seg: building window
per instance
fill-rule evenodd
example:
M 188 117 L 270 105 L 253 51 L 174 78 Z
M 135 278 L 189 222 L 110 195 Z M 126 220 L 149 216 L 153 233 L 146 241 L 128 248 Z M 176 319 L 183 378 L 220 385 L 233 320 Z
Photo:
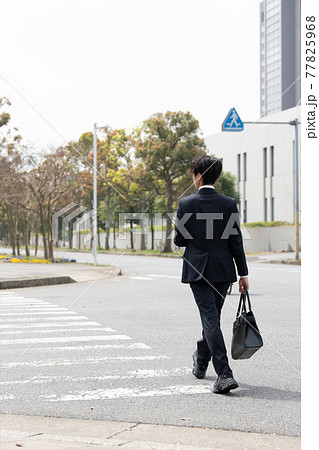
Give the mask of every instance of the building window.
M 274 218 L 274 197 L 272 197 L 271 202 L 271 221 L 272 221 L 276 220 Z
M 270 149 L 270 171 L 271 171 L 270 175 L 273 176 L 274 176 L 274 146 L 271 146 Z
M 267 222 L 268 220 L 267 215 L 268 217 L 267 210 L 267 206 L 268 208 L 267 202 L 267 198 L 265 198 L 264 201 L 264 221 Z
M 237 156 L 237 174 L 238 182 L 242 181 L 241 180 L 241 156 L 239 153 Z
M 243 169 L 243 173 L 244 181 L 248 180 L 247 179 L 247 153 L 244 153 L 243 156 L 243 165 L 244 165 Z
M 268 177 L 267 176 L 267 148 L 263 148 L 263 166 L 264 178 Z

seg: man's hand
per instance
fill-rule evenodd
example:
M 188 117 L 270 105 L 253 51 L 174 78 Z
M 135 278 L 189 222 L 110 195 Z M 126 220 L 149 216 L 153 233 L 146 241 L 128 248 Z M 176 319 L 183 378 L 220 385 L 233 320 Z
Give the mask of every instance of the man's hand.
M 249 289 L 249 282 L 248 277 L 244 277 L 246 278 L 240 278 L 239 281 L 239 291 L 240 293 L 244 293 L 244 291 L 245 287 L 248 291 Z

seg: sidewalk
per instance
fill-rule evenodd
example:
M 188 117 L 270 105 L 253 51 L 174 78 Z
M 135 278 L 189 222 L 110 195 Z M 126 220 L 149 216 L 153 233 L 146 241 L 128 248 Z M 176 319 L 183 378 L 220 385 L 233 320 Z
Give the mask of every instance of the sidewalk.
M 301 265 L 301 252 L 299 255 L 299 260 L 295 260 L 295 253 L 293 252 L 270 252 L 268 253 L 264 253 L 246 254 L 247 260 L 248 262 L 251 261 L 272 263 L 283 264 Z
M 121 275 L 120 270 L 112 266 L 101 266 L 95 267 L 87 264 L 75 263 L 40 264 L 32 263 L 12 263 L 0 262 L 0 289 L 4 289 L 30 287 L 59 284 L 90 281 L 109 278 L 114 276 Z
M 133 450 L 141 449 L 148 450 L 202 450 L 206 449 L 217 450 L 266 450 L 270 449 L 291 450 L 300 450 L 300 437 L 261 434 L 248 432 L 216 430 L 204 428 L 198 428 L 131 423 L 53 418 L 33 416 L 7 415 L 0 415 L 0 442 L 2 450 L 8 450 L 20 448 L 32 450 L 93 450 L 101 446 L 111 449 L 127 448 Z

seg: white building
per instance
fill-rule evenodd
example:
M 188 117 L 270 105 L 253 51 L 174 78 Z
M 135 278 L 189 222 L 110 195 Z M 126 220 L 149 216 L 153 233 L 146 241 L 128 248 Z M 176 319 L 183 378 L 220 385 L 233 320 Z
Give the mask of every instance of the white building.
M 280 111 L 288 109 L 300 104 L 301 92 L 301 82 L 300 77 L 301 73 L 300 42 L 301 0 L 263 0 L 260 4 L 260 104 L 261 114 L 267 116 Z
M 257 124 L 245 124 L 243 132 L 220 132 L 206 137 L 205 141 L 208 153 L 216 155 L 223 160 L 223 169 L 232 173 L 237 177 L 237 186 L 241 198 L 239 209 L 241 217 L 244 222 L 268 221 L 286 221 L 294 224 L 294 169 L 295 126 L 287 124 L 265 125 L 256 123 Z M 288 122 L 297 119 L 300 123 L 300 105 L 263 118 L 262 122 Z M 299 139 L 299 158 L 300 162 L 300 137 Z M 249 119 L 241 117 L 243 122 Z

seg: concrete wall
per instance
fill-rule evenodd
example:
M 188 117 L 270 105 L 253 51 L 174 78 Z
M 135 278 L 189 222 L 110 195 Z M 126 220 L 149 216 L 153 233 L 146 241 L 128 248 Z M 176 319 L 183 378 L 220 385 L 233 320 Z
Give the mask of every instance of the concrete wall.
M 243 227 L 242 232 L 244 240 L 244 246 L 247 253 L 278 251 L 290 251 L 295 250 L 295 229 L 294 225 L 285 225 L 287 226 L 272 227 L 248 228 Z M 128 230 L 125 239 L 119 239 L 117 234 L 115 242 L 117 249 L 131 249 L 131 243 L 130 234 Z M 164 246 L 165 231 L 155 231 L 154 250 L 162 250 Z M 78 249 L 90 249 L 90 242 L 84 243 L 85 235 L 81 233 L 81 244 L 79 248 L 77 236 L 74 235 L 73 244 L 73 248 Z M 137 230 L 133 234 L 134 250 L 140 250 L 141 236 Z M 150 231 L 146 237 L 146 243 L 147 249 L 151 249 L 151 235 Z M 100 233 L 100 247 L 105 248 L 105 233 Z M 114 247 L 114 243 L 113 234 L 111 233 L 109 241 L 111 249 Z M 39 239 L 39 246 L 42 246 L 42 237 L 40 234 Z M 32 236 L 30 244 L 34 247 L 34 236 Z M 65 249 L 69 249 L 69 244 L 67 240 L 65 243 Z M 61 240 L 58 245 L 63 248 L 63 243 Z M 21 240 L 20 246 L 22 249 L 23 245 Z M 172 248 L 176 248 L 173 243 L 172 241 Z M 4 242 L 0 242 L 0 244 L 7 244 Z
M 247 228 L 246 230 L 249 234 L 251 239 L 248 238 L 244 239 L 244 246 L 247 253 L 263 252 L 276 251 L 290 251 L 295 250 L 295 226 L 282 226 L 280 227 L 254 228 Z
M 248 228 L 242 229 L 245 251 L 249 253 L 277 251 L 291 251 L 295 249 L 295 228 L 293 225 L 274 227 Z M 130 235 L 128 231 L 126 239 L 116 239 L 116 247 L 119 249 L 130 249 L 131 247 Z M 164 232 L 156 232 L 155 235 L 154 250 L 162 250 L 164 245 Z M 139 251 L 141 238 L 140 234 L 134 233 L 133 235 L 134 249 Z M 100 239 L 101 247 L 104 248 L 105 242 L 105 233 L 100 233 Z M 147 239 L 147 248 L 151 249 L 151 234 L 148 232 Z M 82 243 L 80 247 L 89 249 L 91 245 Z M 113 248 L 113 237 L 111 234 L 110 241 L 110 247 Z M 74 240 L 74 247 L 76 243 L 76 240 Z M 171 248 L 175 248 L 174 243 Z M 66 243 L 66 247 L 68 247 L 68 243 Z M 81 235 L 82 240 L 84 235 Z

